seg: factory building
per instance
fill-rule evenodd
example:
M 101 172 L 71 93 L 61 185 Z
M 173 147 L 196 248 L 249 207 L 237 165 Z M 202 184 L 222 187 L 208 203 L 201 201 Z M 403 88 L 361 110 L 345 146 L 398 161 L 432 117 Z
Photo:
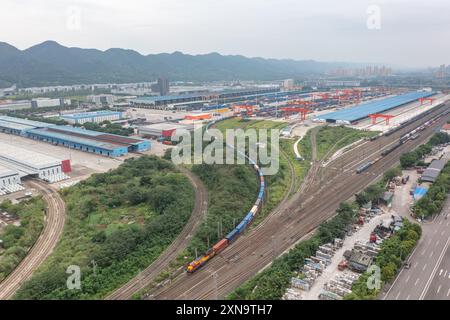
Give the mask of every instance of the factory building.
M 162 138 L 170 138 L 174 132 L 178 130 L 185 129 L 183 130 L 193 131 L 193 126 L 189 126 L 171 123 L 158 123 L 153 125 L 142 126 L 138 128 L 138 131 L 141 136 L 146 137 L 157 139 Z
M 271 88 L 252 88 L 241 90 L 225 90 L 216 92 L 212 92 L 200 94 L 199 93 L 161 96 L 142 97 L 135 99 L 131 99 L 130 104 L 135 107 L 143 108 L 162 109 L 167 109 L 167 106 L 182 103 L 198 103 L 202 102 L 205 103 L 211 101 L 220 101 L 227 100 L 228 103 L 240 101 L 244 98 L 254 97 L 258 95 L 262 95 L 280 92 L 280 88 L 269 87 Z
M 121 136 L 66 126 L 62 126 L 10 117 L 4 116 L 0 118 L 0 131 L 13 134 L 20 135 L 33 139 L 86 152 L 90 152 L 106 156 L 115 157 L 125 155 L 131 152 L 141 152 L 149 150 L 151 146 L 149 140 L 138 139 Z
M 439 160 L 433 160 L 429 166 L 423 173 L 420 179 L 424 182 L 431 182 L 431 183 L 435 182 L 441 172 L 445 166 L 447 161 L 443 159 Z
M 31 107 L 34 108 L 56 107 L 63 107 L 65 102 L 65 100 L 61 98 L 61 99 L 38 98 L 37 98 L 31 101 Z
M 20 177 L 18 172 L 12 170 L 7 167 L 3 166 L 0 163 L 0 195 L 4 195 L 10 193 L 18 191 L 23 190 L 23 187 L 20 185 L 21 181 Z
M 35 177 L 51 183 L 57 182 L 69 178 L 68 174 L 71 170 L 70 160 L 62 160 L 43 154 L 17 147 L 13 145 L 0 142 L 0 194 L 4 194 L 18 191 L 24 189 L 21 185 L 21 178 L 28 177 Z
M 116 101 L 116 97 L 113 95 L 109 94 L 106 94 L 102 95 L 91 95 L 87 97 L 87 101 L 94 104 L 98 106 L 107 105 L 112 105 Z
M 91 122 L 100 123 L 104 121 L 112 121 L 119 120 L 123 118 L 123 112 L 110 111 L 107 110 L 103 111 L 89 112 L 83 113 L 69 114 L 65 114 L 61 116 L 62 119 L 72 124 L 82 124 L 87 122 Z
M 0 110 L 17 110 L 28 109 L 32 107 L 31 102 L 27 100 L 19 101 L 5 100 L 7 101 L 4 101 L 0 102 Z

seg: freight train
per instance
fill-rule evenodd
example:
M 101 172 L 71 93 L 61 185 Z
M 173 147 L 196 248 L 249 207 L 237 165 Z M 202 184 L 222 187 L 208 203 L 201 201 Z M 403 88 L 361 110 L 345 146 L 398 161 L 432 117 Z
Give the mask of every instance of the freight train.
M 258 165 L 251 159 L 246 155 L 241 152 L 238 152 L 239 155 L 246 158 L 256 171 L 259 177 L 260 185 L 258 196 L 252 208 L 246 215 L 242 221 L 230 232 L 222 239 L 205 252 L 205 254 L 191 262 L 187 267 L 186 271 L 189 273 L 193 273 L 197 270 L 203 266 L 211 259 L 226 248 L 244 232 L 254 220 L 256 216 L 260 210 L 263 204 L 265 193 L 265 180 L 262 171 Z M 215 121 L 208 124 L 206 128 L 207 131 L 210 126 L 216 123 Z
M 436 122 L 442 117 L 448 115 L 450 112 L 450 108 L 444 112 L 434 117 L 420 126 L 408 133 L 400 137 L 399 141 L 398 141 L 387 149 L 381 152 L 381 156 L 383 157 L 389 154 L 395 150 L 403 144 L 410 140 L 414 140 L 420 137 L 420 132 L 426 129 Z M 363 172 L 373 165 L 376 162 L 381 158 L 376 159 L 376 160 L 365 163 L 357 168 L 356 172 L 359 174 Z M 409 120 L 393 130 L 384 134 L 384 135 L 388 136 L 402 128 L 417 120 L 417 117 Z M 422 116 L 429 113 L 429 111 L 421 115 Z

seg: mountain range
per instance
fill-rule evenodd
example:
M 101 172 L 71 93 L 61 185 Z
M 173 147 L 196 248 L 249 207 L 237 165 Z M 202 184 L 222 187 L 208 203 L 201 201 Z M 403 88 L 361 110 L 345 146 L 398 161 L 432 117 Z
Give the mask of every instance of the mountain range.
M 102 83 L 122 83 L 152 81 L 161 76 L 167 77 L 171 80 L 198 81 L 229 80 L 274 80 L 288 78 L 294 78 L 308 74 L 319 74 L 338 67 L 358 66 L 357 64 L 320 62 L 308 60 L 250 58 L 238 55 L 222 55 L 218 53 L 195 55 L 184 54 L 180 52 L 143 55 L 132 50 L 114 48 L 103 51 L 95 49 L 86 49 L 63 46 L 53 41 L 47 41 L 24 50 L 20 50 L 9 44 L 0 41 L 0 87 L 6 87 L 16 83 L 19 87 Z

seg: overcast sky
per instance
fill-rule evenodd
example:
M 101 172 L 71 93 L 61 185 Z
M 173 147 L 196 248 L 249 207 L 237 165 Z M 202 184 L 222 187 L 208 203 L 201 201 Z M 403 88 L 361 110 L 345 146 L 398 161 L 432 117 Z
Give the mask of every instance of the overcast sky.
M 240 54 L 252 57 L 311 59 L 323 61 L 369 62 L 390 64 L 395 66 L 412 67 L 436 66 L 443 63 L 450 64 L 450 1 L 445 0 L 266 0 L 38 0 L 0 0 L 0 40 L 22 49 L 47 40 L 54 40 L 64 45 L 105 50 L 112 47 L 133 49 L 143 54 L 179 51 L 193 54 L 215 52 L 226 54 Z

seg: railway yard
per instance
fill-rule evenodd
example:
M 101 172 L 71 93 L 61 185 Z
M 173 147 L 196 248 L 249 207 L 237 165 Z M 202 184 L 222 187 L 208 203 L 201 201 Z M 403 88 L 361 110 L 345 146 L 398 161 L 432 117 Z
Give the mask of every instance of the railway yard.
M 314 229 L 319 223 L 331 217 L 341 201 L 348 199 L 371 182 L 382 176 L 386 168 L 394 166 L 399 160 L 401 154 L 424 142 L 441 126 L 448 120 L 448 116 L 443 116 L 431 126 L 425 129 L 416 141 L 409 141 L 376 162 L 362 174 L 357 174 L 356 169 L 363 163 L 380 158 L 381 152 L 391 144 L 396 143 L 400 137 L 418 127 L 436 116 L 448 112 L 448 104 L 435 109 L 427 115 L 388 136 L 384 136 L 374 141 L 367 141 L 328 165 L 327 167 L 318 169 L 316 178 L 305 193 L 297 194 L 292 198 L 278 211 L 269 216 L 264 222 L 241 237 L 230 247 L 217 256 L 196 273 L 192 275 L 183 274 L 166 287 L 157 292 L 151 294 L 150 299 L 208 299 L 223 298 L 235 288 L 270 263 L 276 257 Z
M 270 266 L 274 259 L 287 252 L 298 243 L 310 237 L 321 223 L 333 217 L 339 205 L 382 177 L 386 170 L 399 164 L 400 156 L 427 142 L 450 119 L 448 98 L 445 94 L 428 90 L 411 91 L 366 88 L 313 92 L 296 91 L 291 93 L 272 92 L 253 94 L 213 101 L 203 109 L 191 110 L 193 104 L 176 102 L 164 106 L 164 99 L 136 99 L 122 111 L 128 119 L 121 122 L 124 128 L 134 128 L 130 138 L 64 126 L 54 126 L 40 122 L 5 117 L 0 124 L 0 142 L 6 146 L 19 146 L 44 158 L 57 159 L 54 165 L 64 171 L 62 176 L 57 169 L 59 180 L 43 179 L 54 168 L 44 165 L 31 172 L 27 163 L 12 164 L 0 156 L 3 190 L 0 201 L 8 199 L 16 202 L 41 193 L 48 206 L 44 230 L 26 256 L 0 285 L 0 299 L 10 299 L 53 252 L 63 231 L 66 214 L 65 202 L 58 192 L 89 178 L 96 173 L 107 173 L 134 158 L 150 155 L 162 156 L 172 146 L 171 135 L 179 129 L 211 128 L 223 121 L 262 122 L 280 123 L 283 138 L 292 140 L 292 154 L 283 151 L 287 166 L 286 173 L 290 178 L 284 194 L 271 212 L 261 218 L 256 225 L 251 225 L 263 209 L 268 196 L 268 182 L 259 165 L 245 154 L 240 155 L 250 164 L 258 182 L 258 190 L 250 208 L 243 210 L 241 220 L 236 222 L 233 229 L 220 237 L 218 242 L 210 244 L 208 251 L 196 253 L 196 258 L 181 265 L 177 260 L 186 250 L 201 225 L 208 218 L 209 194 L 202 181 L 186 165 L 177 169 L 188 178 L 195 191 L 195 199 L 192 214 L 182 230 L 151 264 L 142 269 L 132 278 L 104 297 L 109 300 L 121 300 L 139 297 L 149 300 L 187 300 L 224 299 L 243 283 Z M 338 147 L 340 141 L 335 141 L 326 150 L 315 135 L 322 128 L 337 128 L 342 126 L 366 133 L 358 140 Z M 310 141 L 310 163 L 302 181 L 296 181 L 296 165 L 306 161 L 298 151 L 300 142 L 307 136 Z M 431 281 L 426 285 L 439 292 L 439 284 Z M 14 172 L 14 187 L 6 185 Z M 35 138 L 36 133 L 49 135 L 44 138 Z M 401 290 L 394 287 L 388 297 Z

